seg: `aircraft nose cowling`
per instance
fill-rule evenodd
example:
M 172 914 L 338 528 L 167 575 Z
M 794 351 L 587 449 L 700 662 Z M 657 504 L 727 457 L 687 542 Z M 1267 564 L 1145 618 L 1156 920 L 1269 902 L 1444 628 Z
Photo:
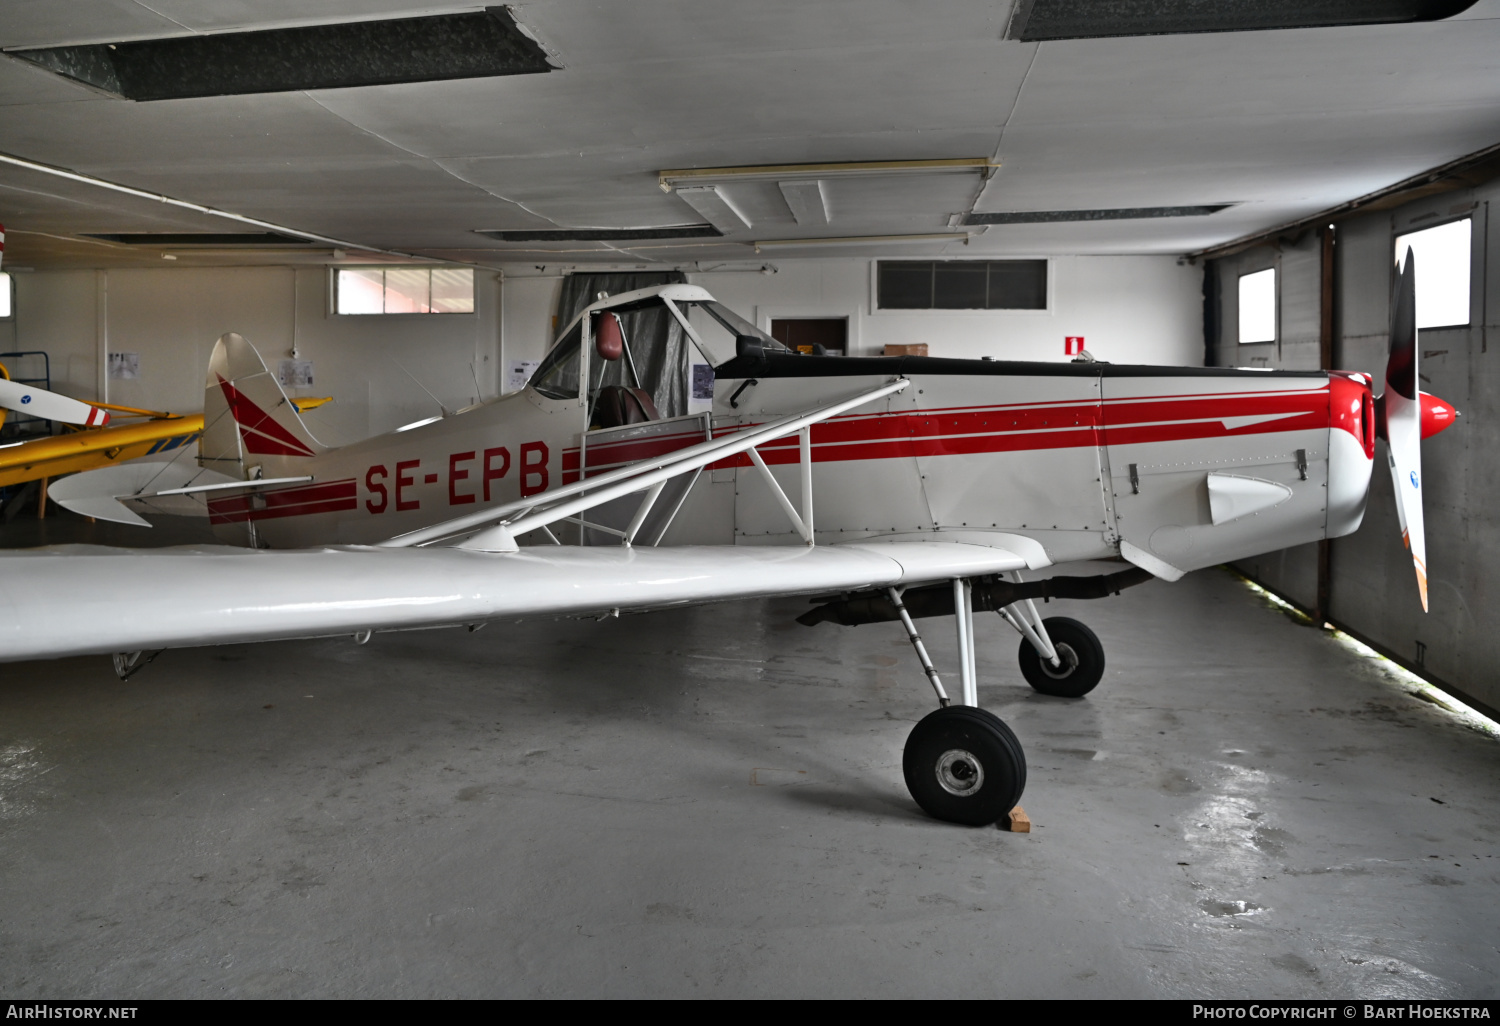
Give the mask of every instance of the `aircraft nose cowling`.
M 1449 403 L 1423 391 L 1420 395 L 1420 414 L 1421 438 L 1425 439 L 1444 430 L 1454 422 L 1459 414 Z

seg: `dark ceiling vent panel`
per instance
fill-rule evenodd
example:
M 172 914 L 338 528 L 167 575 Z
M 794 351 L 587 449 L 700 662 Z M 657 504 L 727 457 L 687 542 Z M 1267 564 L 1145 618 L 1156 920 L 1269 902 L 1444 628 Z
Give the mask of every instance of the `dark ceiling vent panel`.
M 127 245 L 180 247 L 187 246 L 212 246 L 217 247 L 271 245 L 310 245 L 308 239 L 272 232 L 250 233 L 85 233 L 86 237 L 109 241 Z
M 1449 17 L 1472 7 L 1476 0 L 1217 0 L 1020 0 L 1006 35 L 1013 40 L 1036 41 L 1186 33 L 1228 32 L 1433 21 Z
M 1124 208 L 980 213 L 969 213 L 962 222 L 967 225 L 990 225 L 1139 219 L 1205 216 L 1225 209 L 1233 204 L 1140 208 Z
M 512 242 L 596 241 L 621 241 L 690 238 L 721 237 L 724 233 L 710 224 L 697 224 L 649 228 L 624 228 L 536 229 L 514 230 L 479 230 L 477 233 L 499 241 Z
M 521 29 L 504 7 L 492 7 L 468 13 L 78 46 L 8 51 L 11 55 L 111 93 L 139 101 L 287 91 L 342 88 L 546 72 L 552 69 L 541 46 Z

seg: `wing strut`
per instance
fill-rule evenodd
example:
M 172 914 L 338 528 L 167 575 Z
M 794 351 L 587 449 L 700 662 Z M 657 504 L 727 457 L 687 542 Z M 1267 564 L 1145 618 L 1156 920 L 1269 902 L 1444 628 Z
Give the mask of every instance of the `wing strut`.
M 659 483 L 738 454 L 753 450 L 760 445 L 802 432 L 815 424 L 907 388 L 908 379 L 899 379 L 840 402 L 698 444 L 655 459 L 647 460 L 586 480 L 404 534 L 380 543 L 382 547 L 412 547 L 472 534 L 459 547 L 489 551 L 518 551 L 516 538 L 627 495 L 647 491 L 646 503 L 653 503 L 656 496 L 648 492 Z M 802 462 L 803 506 L 801 517 L 778 487 L 778 497 L 801 535 L 811 544 L 812 518 L 810 480 L 811 464 L 810 439 L 804 435 L 799 445 Z

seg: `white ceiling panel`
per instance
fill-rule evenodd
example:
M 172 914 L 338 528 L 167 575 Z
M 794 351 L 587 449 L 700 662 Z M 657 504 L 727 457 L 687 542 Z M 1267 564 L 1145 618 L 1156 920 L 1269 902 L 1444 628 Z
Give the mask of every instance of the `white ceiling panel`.
M 957 213 L 1236 203 L 1211 217 L 997 226 L 961 244 L 923 243 L 928 253 L 1187 252 L 1310 214 L 1500 140 L 1500 0 L 1483 0 L 1458 20 L 1427 24 L 1031 43 L 1004 41 L 1009 0 L 918 3 L 911 0 L 634 0 L 535 0 L 512 9 L 564 65 L 551 73 L 364 88 L 136 103 L 111 98 L 13 59 L 0 60 L 0 151 L 372 247 L 446 254 L 493 263 L 566 253 L 575 260 L 752 259 L 755 239 L 943 232 Z M 998 157 L 1002 168 L 981 190 L 977 175 L 827 180 L 828 224 L 798 224 L 774 182 L 719 184 L 752 225 L 722 239 L 619 243 L 500 243 L 475 234 L 477 229 L 632 228 L 701 222 L 691 205 L 657 187 L 656 172 L 667 168 L 948 158 Z M 287 0 L 78 0 L 66 4 L 9 0 L 0 27 L 4 45 L 49 45 L 473 10 L 479 5 L 418 5 L 406 0 L 324 0 L 312 8 Z M 40 185 L 36 174 L 0 166 L 0 222 L 17 232 L 8 258 L 79 267 L 100 246 L 59 240 L 84 231 L 148 231 L 185 220 L 210 231 L 234 228 L 85 186 Z M 848 244 L 795 255 L 892 250 Z
M 65 4 L 54 0 L 6 0 L 0 20 L 0 47 L 54 46 L 144 38 L 183 33 L 182 26 L 154 11 L 147 5 L 136 0 L 69 0 Z

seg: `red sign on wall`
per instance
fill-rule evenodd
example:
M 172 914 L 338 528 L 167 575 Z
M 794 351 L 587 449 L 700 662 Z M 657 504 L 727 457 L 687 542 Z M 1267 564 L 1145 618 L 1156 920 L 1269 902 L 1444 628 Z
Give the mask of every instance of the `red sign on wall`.
M 1080 336 L 1067 336 L 1065 339 L 1065 355 L 1076 355 L 1082 352 L 1084 348 L 1084 337 Z

